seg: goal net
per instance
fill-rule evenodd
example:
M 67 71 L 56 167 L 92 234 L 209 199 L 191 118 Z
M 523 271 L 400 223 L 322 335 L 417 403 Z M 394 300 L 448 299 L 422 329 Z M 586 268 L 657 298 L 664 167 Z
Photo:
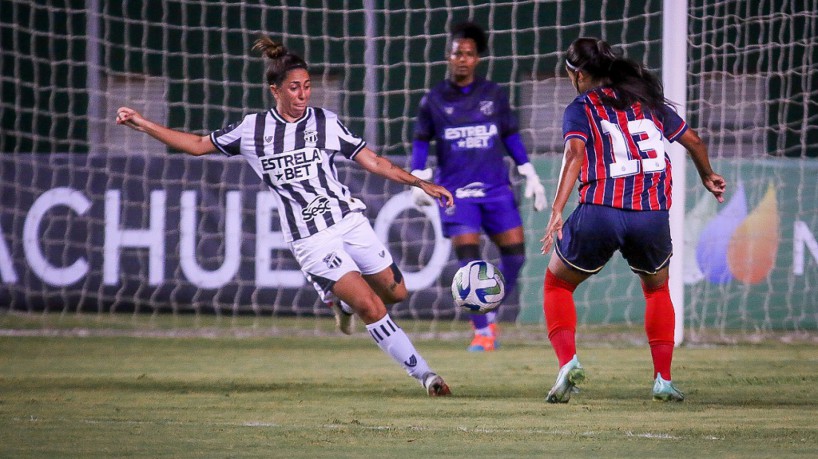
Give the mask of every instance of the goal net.
M 407 168 L 414 118 L 421 95 L 447 75 L 446 50 L 450 25 L 470 19 L 487 27 L 490 46 L 477 71 L 506 88 L 520 120 L 521 133 L 550 197 L 555 192 L 562 153 L 561 112 L 576 94 L 564 72 L 564 50 L 577 36 L 598 36 L 658 73 L 662 67 L 662 0 L 457 2 L 374 0 L 288 0 L 276 5 L 219 1 L 109 2 L 90 0 L 54 3 L 5 0 L 0 35 L 2 78 L 0 154 L 0 307 L 20 311 L 102 312 L 106 311 L 314 316 L 330 314 L 303 277 L 283 242 L 273 198 L 241 158 L 186 157 L 139 133 L 113 124 L 116 108 L 125 104 L 172 128 L 204 135 L 273 104 L 263 79 L 263 60 L 249 51 L 260 32 L 281 41 L 308 61 L 313 83 L 312 105 L 332 110 L 376 151 Z M 686 323 L 694 339 L 738 330 L 746 336 L 776 330 L 813 333 L 818 323 L 818 255 L 815 174 L 818 170 L 818 122 L 816 66 L 818 3 L 778 0 L 770 2 L 690 0 L 688 11 L 687 119 L 707 142 L 715 169 L 729 180 L 728 202 L 720 207 L 706 196 L 693 171 L 686 175 L 685 244 L 684 262 Z M 458 265 L 434 213 L 413 207 L 407 190 L 343 161 L 338 164 L 340 176 L 368 206 L 366 214 L 405 274 L 411 297 L 392 308 L 393 316 L 456 324 L 465 316 L 451 304 L 450 281 Z M 584 325 L 640 325 L 645 314 L 640 281 L 618 257 L 576 292 L 579 321 Z M 542 279 L 548 259 L 538 252 L 548 213 L 535 213 L 521 195 L 528 259 L 516 290 L 501 310 L 503 320 L 542 324 Z M 483 257 L 498 262 L 497 250 L 484 238 Z

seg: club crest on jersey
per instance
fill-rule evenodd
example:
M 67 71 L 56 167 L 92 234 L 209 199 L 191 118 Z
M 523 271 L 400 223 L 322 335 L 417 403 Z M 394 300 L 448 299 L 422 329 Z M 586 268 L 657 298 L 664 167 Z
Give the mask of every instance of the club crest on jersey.
M 264 142 L 267 144 L 272 143 L 274 138 L 274 137 L 270 135 L 271 136 L 264 136 Z
M 304 141 L 307 143 L 315 144 L 316 143 L 318 139 L 318 135 L 317 131 L 313 130 L 305 130 L 304 133 Z
M 451 106 L 445 106 L 444 108 L 444 112 L 448 115 L 452 115 L 454 111 L 454 108 Z
M 324 257 L 323 260 L 329 269 L 335 269 L 341 266 L 342 262 L 341 258 L 334 252 L 332 252 Z
M 317 215 L 322 215 L 330 210 L 330 202 L 328 198 L 324 196 L 318 196 L 304 208 L 302 209 L 301 213 L 303 218 L 305 222 L 312 221 Z
M 491 116 L 494 112 L 494 102 L 490 100 L 486 101 L 480 101 L 479 107 L 481 112 L 485 115 L 487 116 Z

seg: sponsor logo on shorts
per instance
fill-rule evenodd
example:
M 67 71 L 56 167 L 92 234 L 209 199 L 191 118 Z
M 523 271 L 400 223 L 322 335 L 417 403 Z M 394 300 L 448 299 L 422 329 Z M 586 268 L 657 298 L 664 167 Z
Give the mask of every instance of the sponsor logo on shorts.
M 386 257 L 385 256 L 385 250 L 381 250 L 383 251 L 380 251 L 378 255 L 382 258 Z
M 329 202 L 330 203 L 328 198 L 324 196 L 318 196 L 304 208 L 301 212 L 303 218 L 305 222 L 311 221 L 318 215 L 322 215 L 330 210 Z
M 334 251 L 324 257 L 323 260 L 329 269 L 335 269 L 341 266 L 342 261 L 338 255 Z
M 456 188 L 455 195 L 458 198 L 478 198 L 487 196 L 484 188 L 485 184 L 481 182 L 473 182 L 465 186 L 457 189 Z

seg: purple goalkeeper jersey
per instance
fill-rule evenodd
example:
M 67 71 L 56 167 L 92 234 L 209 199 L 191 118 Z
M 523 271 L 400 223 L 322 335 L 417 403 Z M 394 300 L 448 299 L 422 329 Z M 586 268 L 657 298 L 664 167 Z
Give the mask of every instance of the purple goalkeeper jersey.
M 414 131 L 414 139 L 428 142 L 434 139 L 436 143 L 437 171 L 436 183 L 445 187 L 458 198 L 479 201 L 489 201 L 505 197 L 512 194 L 508 168 L 504 160 L 506 151 L 503 140 L 519 132 L 518 121 L 511 111 L 507 94 L 500 86 L 481 77 L 476 77 L 474 82 L 465 91 L 448 80 L 443 81 L 433 87 L 421 100 Z

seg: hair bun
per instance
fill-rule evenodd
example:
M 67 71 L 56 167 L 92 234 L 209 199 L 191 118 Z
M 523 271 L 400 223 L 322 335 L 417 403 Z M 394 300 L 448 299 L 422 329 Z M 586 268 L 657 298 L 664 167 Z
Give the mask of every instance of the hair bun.
M 256 40 L 252 49 L 260 52 L 269 59 L 277 59 L 287 54 L 288 50 L 282 43 L 276 42 L 266 36 L 261 36 Z

